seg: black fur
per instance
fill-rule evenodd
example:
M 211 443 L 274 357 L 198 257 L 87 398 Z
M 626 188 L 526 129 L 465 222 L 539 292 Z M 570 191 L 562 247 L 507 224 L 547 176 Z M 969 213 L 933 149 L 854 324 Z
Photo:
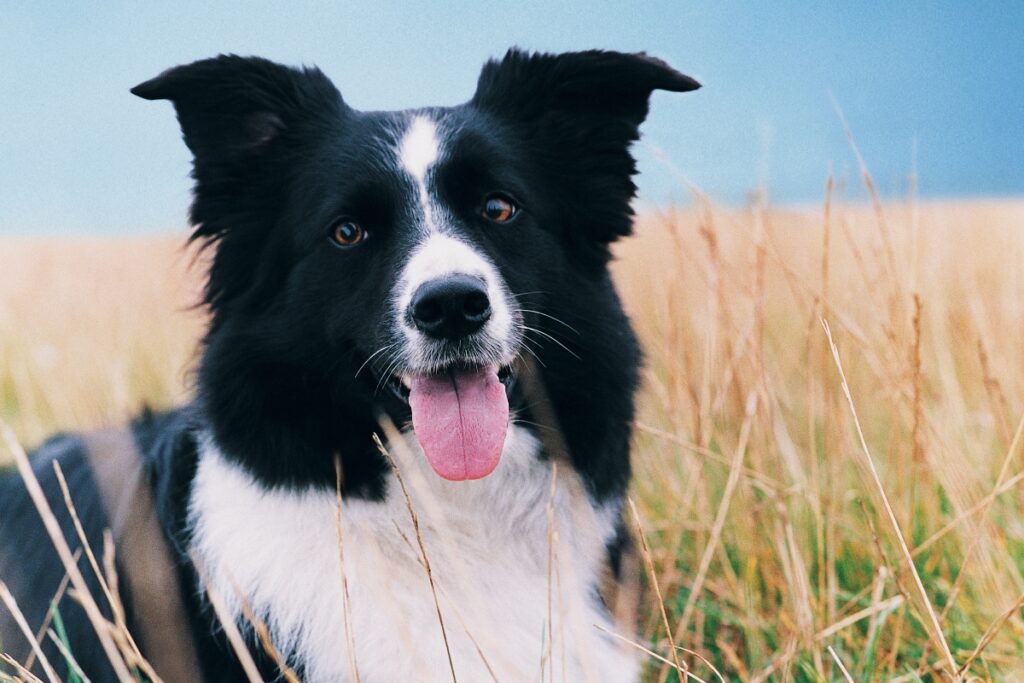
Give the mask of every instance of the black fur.
M 249 469 L 264 484 L 277 487 L 335 486 L 334 457 L 341 457 L 346 496 L 375 500 L 384 495 L 387 466 L 371 441 L 382 412 L 400 424 L 409 421 L 408 407 L 380 387 L 383 368 L 367 359 L 390 340 L 386 297 L 414 243 L 408 206 L 416 190 L 388 155 L 407 113 L 355 112 L 319 70 L 289 68 L 262 59 L 222 56 L 169 70 L 131 90 L 142 98 L 172 100 L 194 162 L 193 236 L 213 252 L 204 298 L 212 320 L 203 344 L 196 404 L 163 416 L 145 415 L 134 424 L 164 526 L 181 559 L 180 577 L 210 680 L 239 680 L 242 674 L 199 597 L 195 573 L 186 557 L 186 504 L 196 464 L 196 432 L 210 431 L 224 454 Z M 597 502 L 621 501 L 630 476 L 629 440 L 641 353 L 608 274 L 609 244 L 632 231 L 635 162 L 629 152 L 655 89 L 683 92 L 699 85 L 650 56 L 597 51 L 552 55 L 513 51 L 484 67 L 473 99 L 459 107 L 425 110 L 449 131 L 446 154 L 436 168 L 435 185 L 461 235 L 495 263 L 530 327 L 544 333 L 528 340 L 572 460 Z M 36 628 L 63 573 L 16 478 L 0 478 L 0 576 L 14 590 Z M 63 509 L 48 462 L 61 461 L 95 548 L 103 525 L 98 496 L 74 436 L 51 441 L 35 455 L 35 466 L 56 509 Z M 96 681 L 111 676 L 80 609 L 65 597 L 60 606 L 75 652 Z M 490 226 L 478 215 L 480 198 L 497 189 L 515 198 L 523 207 L 513 226 Z M 339 216 L 357 216 L 372 236 L 360 249 L 341 250 L 328 243 L 328 229 Z M 535 409 L 519 389 L 512 394 L 512 409 L 528 423 L 536 421 Z M 625 535 L 608 548 L 614 569 Z

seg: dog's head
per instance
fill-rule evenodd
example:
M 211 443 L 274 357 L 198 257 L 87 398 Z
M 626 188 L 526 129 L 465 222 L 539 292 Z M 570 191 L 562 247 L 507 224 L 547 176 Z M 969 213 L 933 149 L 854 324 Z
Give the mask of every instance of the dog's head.
M 366 449 L 379 412 L 387 413 L 400 424 L 410 421 L 436 473 L 451 480 L 485 477 L 498 463 L 510 414 L 523 411 L 512 388 L 521 357 L 533 357 L 542 366 L 583 363 L 585 357 L 608 355 L 602 325 L 622 316 L 607 277 L 610 243 L 631 232 L 634 162 L 629 152 L 654 90 L 688 91 L 699 84 L 648 56 L 596 51 L 555 55 L 512 52 L 484 66 L 474 97 L 462 106 L 398 112 L 363 112 L 351 109 L 320 70 L 288 68 L 262 59 L 223 56 L 172 69 L 132 89 L 141 98 L 172 100 L 194 162 L 193 236 L 214 248 L 205 297 L 213 316 L 199 375 L 203 409 L 225 451 L 275 483 L 333 476 L 333 454 L 342 454 L 347 484 L 372 481 L 381 461 Z M 636 365 L 630 336 L 621 362 Z M 568 370 L 565 379 L 586 381 L 581 371 Z

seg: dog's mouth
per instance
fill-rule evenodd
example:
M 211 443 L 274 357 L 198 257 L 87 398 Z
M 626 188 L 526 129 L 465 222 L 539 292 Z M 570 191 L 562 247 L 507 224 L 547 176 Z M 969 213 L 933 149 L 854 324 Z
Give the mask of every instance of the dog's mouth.
M 453 365 L 436 372 L 396 374 L 388 382 L 390 390 L 410 407 L 415 435 L 431 466 L 440 477 L 454 481 L 480 479 L 490 474 L 497 466 L 503 450 L 509 419 L 509 397 L 515 378 L 512 366 L 482 365 Z
M 408 406 L 410 397 L 412 380 L 415 374 L 407 372 L 398 372 L 391 375 L 385 384 L 388 390 L 402 403 Z M 510 397 L 517 380 L 517 373 L 515 368 L 512 364 L 497 366 L 497 376 L 499 381 L 505 388 L 506 394 Z M 466 372 L 475 370 L 485 366 L 473 365 L 453 365 L 439 372 L 429 374 L 436 376 L 454 373 L 462 371 Z

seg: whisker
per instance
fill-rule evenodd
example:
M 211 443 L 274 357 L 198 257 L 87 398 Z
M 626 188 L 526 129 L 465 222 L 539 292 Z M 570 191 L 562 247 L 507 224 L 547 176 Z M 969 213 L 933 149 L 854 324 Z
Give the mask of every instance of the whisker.
M 530 313 L 548 318 L 562 325 L 563 325 L 576 334 L 580 334 L 578 330 L 569 324 L 553 315 L 536 310 L 523 308 L 519 310 L 524 313 Z
M 394 371 L 398 366 L 401 361 L 401 353 L 396 353 L 387 360 L 384 366 L 384 369 L 381 373 L 374 393 L 376 394 L 380 393 L 386 382 L 390 380 Z
M 354 375 L 354 379 L 358 377 L 361 371 L 370 363 L 373 358 L 382 353 L 394 347 L 398 343 L 394 341 L 394 343 L 384 346 L 379 349 L 372 354 L 363 362 Z
M 568 353 L 578 360 L 582 360 L 582 358 L 557 339 L 549 334 L 541 330 L 524 325 L 521 325 L 523 329 L 534 332 L 546 338 L 559 346 Z
M 529 346 L 527 342 L 533 341 L 524 336 L 523 339 L 523 344 L 522 348 L 533 356 L 536 361 L 543 367 L 546 368 L 546 364 L 542 361 L 535 351 Z
M 550 426 L 541 424 L 536 422 L 519 418 L 513 418 L 512 423 L 516 425 L 526 425 L 531 426 L 539 430 L 543 430 L 550 431 L 554 433 L 558 433 L 558 430 Z

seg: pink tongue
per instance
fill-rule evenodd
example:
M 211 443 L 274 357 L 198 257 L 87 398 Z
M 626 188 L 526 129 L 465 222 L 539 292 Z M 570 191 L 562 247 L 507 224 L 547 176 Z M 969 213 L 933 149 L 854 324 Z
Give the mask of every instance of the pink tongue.
M 440 375 L 413 376 L 411 383 L 409 398 L 415 434 L 429 462 L 438 475 L 449 480 L 458 481 L 483 478 L 495 469 L 502 453 L 508 422 L 508 405 L 505 389 L 492 369 L 463 370 Z

